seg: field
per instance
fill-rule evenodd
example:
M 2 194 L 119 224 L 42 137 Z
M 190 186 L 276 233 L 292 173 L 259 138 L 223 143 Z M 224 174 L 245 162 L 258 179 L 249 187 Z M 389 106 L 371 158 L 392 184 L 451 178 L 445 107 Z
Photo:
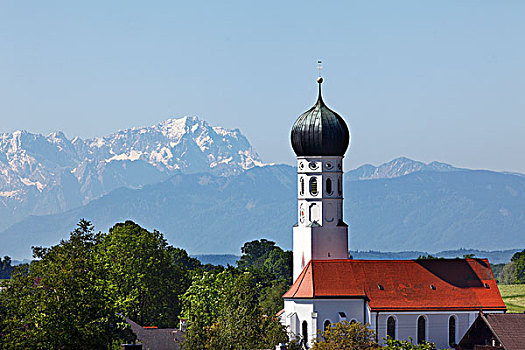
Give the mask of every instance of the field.
M 498 285 L 499 289 L 504 302 L 507 306 L 508 312 L 513 313 L 523 313 L 525 309 L 525 283 L 520 285 Z

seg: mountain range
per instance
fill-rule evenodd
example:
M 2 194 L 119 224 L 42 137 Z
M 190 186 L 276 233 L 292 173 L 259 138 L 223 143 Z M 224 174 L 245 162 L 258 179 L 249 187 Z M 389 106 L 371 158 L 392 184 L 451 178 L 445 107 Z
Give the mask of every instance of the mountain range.
M 169 120 L 149 128 L 134 128 L 92 140 L 68 139 L 60 132 L 44 136 L 21 132 L 1 135 L 0 141 L 0 253 L 20 259 L 29 257 L 31 245 L 51 245 L 66 237 L 81 217 L 91 220 L 99 230 L 105 231 L 116 222 L 131 219 L 147 228 L 162 231 L 171 244 L 185 248 L 192 254 L 238 254 L 243 243 L 252 239 L 269 238 L 285 249 L 291 249 L 291 228 L 296 221 L 296 168 L 286 165 L 264 165 L 240 131 L 213 127 L 195 117 Z M 349 226 L 351 250 L 435 252 L 463 248 L 490 250 L 501 249 L 516 249 L 525 247 L 525 175 L 457 168 L 440 162 L 424 163 L 404 158 L 399 158 L 378 166 L 364 165 L 345 174 L 345 218 Z
M 136 188 L 164 180 L 175 174 L 206 172 L 223 175 L 231 175 L 262 164 L 258 155 L 238 129 L 233 130 L 210 126 L 207 122 L 193 116 L 165 121 L 154 126 L 122 130 L 107 136 L 84 140 L 77 137 L 70 140 L 61 132 L 55 132 L 45 136 L 22 131 L 0 134 L 0 231 L 30 215 L 42 215 L 60 213 L 85 204 L 120 187 Z

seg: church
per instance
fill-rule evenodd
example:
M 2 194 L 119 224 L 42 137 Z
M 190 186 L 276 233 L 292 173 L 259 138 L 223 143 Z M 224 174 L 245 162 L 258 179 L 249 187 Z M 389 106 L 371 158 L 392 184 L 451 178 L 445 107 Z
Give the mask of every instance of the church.
M 485 313 L 502 313 L 506 311 L 488 260 L 482 259 L 377 260 L 354 260 L 348 257 L 348 226 L 343 219 L 343 159 L 350 142 L 349 129 L 341 116 L 327 107 L 322 98 L 321 89 L 323 78 L 319 77 L 318 99 L 314 106 L 300 116 L 293 125 L 291 133 L 291 145 L 297 157 L 297 177 L 298 221 L 293 228 L 293 286 L 283 295 L 284 308 L 278 315 L 280 320 L 288 329 L 292 337 L 299 336 L 309 348 L 318 334 L 332 323 L 343 321 L 366 323 L 375 331 L 379 343 L 388 336 L 397 339 L 411 339 L 415 342 L 427 341 L 435 343 L 439 349 L 454 348 L 481 311 Z

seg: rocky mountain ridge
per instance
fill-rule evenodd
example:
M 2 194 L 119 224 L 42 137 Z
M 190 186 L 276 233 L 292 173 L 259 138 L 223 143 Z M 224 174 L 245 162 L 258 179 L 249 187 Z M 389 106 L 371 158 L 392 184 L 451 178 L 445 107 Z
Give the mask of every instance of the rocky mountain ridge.
M 149 127 L 133 128 L 122 130 L 107 136 L 84 140 L 77 137 L 71 140 L 61 132 L 55 132 L 45 136 L 24 131 L 0 134 L 0 230 L 28 215 L 41 215 L 57 213 L 85 204 L 119 187 L 137 188 L 166 179 L 175 174 L 182 173 L 211 172 L 222 175 L 231 175 L 263 164 L 245 136 L 237 129 L 232 130 L 217 126 L 212 126 L 196 117 L 185 117 L 177 119 L 170 119 Z

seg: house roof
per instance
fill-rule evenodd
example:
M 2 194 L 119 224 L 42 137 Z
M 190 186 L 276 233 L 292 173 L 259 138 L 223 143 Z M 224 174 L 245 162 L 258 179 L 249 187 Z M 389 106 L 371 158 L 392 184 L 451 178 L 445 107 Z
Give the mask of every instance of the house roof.
M 417 260 L 359 260 L 344 259 L 340 260 L 313 260 L 309 262 L 290 289 L 282 297 L 286 299 L 339 298 L 363 298 L 368 300 L 370 308 L 375 311 L 388 310 L 487 310 L 506 310 L 487 259 L 439 259 Z
M 506 350 L 521 350 L 525 349 L 525 314 L 482 314 L 481 316 L 498 338 Z
M 174 328 L 172 329 L 165 329 L 150 327 L 143 327 L 128 318 L 126 318 L 127 323 L 130 324 L 133 333 L 137 336 L 137 340 L 141 342 L 144 350 L 162 349 L 171 350 L 179 350 L 180 348 L 179 343 L 181 343 L 183 339 L 183 334 L 179 330 Z

